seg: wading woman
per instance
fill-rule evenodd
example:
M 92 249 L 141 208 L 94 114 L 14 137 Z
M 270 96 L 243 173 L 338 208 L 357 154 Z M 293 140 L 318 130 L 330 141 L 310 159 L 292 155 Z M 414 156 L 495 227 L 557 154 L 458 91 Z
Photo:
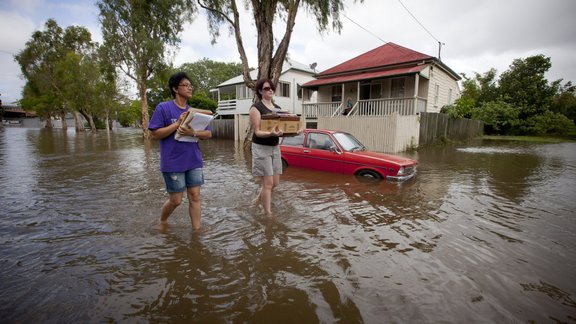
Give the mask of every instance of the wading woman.
M 201 139 L 208 139 L 212 137 L 211 128 L 203 130 L 194 130 L 180 125 L 185 113 L 191 109 L 187 102 L 192 96 L 193 88 L 189 77 L 182 71 L 171 76 L 168 83 L 173 99 L 159 104 L 152 115 L 148 128 L 156 139 L 160 139 L 160 167 L 169 196 L 161 208 L 160 224 L 164 226 L 172 213 L 182 202 L 183 194 L 185 190 L 188 198 L 188 210 L 193 229 L 201 229 L 201 211 L 200 188 L 204 183 L 202 153 L 199 148 L 198 141 L 179 141 L 175 139 L 175 134 Z
M 265 213 L 271 216 L 271 200 L 273 189 L 279 184 L 282 171 L 282 164 L 280 155 L 279 138 L 283 133 L 280 129 L 276 128 L 269 131 L 264 131 L 260 130 L 261 116 L 270 113 L 278 112 L 282 109 L 272 101 L 275 89 L 275 85 L 269 79 L 263 79 L 256 82 L 255 90 L 258 100 L 249 110 L 250 121 L 253 129 L 252 144 L 252 171 L 253 175 L 261 178 L 261 185 L 258 197 Z

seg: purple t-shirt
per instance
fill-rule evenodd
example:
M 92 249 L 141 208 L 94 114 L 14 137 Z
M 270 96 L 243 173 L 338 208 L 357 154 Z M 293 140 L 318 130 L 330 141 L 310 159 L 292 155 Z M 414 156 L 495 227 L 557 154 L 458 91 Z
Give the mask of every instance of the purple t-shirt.
M 160 172 L 183 172 L 194 169 L 202 168 L 203 164 L 202 155 L 197 142 L 183 142 L 175 140 L 175 136 L 176 132 L 160 140 Z M 190 107 L 187 105 L 185 109 L 179 108 L 172 100 L 158 104 L 150 120 L 148 129 L 153 130 L 165 127 L 177 121 L 182 113 L 186 112 Z

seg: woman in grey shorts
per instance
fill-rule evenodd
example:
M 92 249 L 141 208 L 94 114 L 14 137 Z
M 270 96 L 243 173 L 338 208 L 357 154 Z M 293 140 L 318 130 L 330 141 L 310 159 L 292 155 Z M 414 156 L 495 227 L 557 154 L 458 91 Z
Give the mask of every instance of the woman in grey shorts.
M 282 167 L 279 144 L 279 137 L 284 134 L 280 129 L 276 128 L 271 131 L 264 131 L 260 130 L 261 115 L 280 111 L 280 107 L 272 102 L 275 89 L 275 85 L 269 79 L 263 79 L 256 82 L 255 90 L 258 100 L 249 110 L 250 121 L 253 127 L 252 146 L 252 171 L 254 176 L 261 177 L 261 187 L 258 197 L 263 208 L 266 214 L 271 215 L 271 197 L 273 189 L 279 184 L 282 171 Z

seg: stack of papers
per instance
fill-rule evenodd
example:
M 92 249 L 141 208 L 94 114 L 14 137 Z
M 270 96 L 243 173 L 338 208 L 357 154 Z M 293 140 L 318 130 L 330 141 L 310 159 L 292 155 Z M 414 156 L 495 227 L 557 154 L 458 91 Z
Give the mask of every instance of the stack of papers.
M 193 111 L 189 110 L 185 119 L 181 124 L 185 127 L 193 129 L 197 131 L 205 130 L 212 120 L 213 120 L 214 116 L 207 113 Z M 186 136 L 182 135 L 176 132 L 175 137 L 176 140 L 184 142 L 198 142 L 198 137 Z

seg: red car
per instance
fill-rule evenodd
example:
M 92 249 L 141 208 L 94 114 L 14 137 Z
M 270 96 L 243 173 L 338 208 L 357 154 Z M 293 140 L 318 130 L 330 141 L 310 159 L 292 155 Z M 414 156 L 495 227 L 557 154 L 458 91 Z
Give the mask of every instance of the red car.
M 417 161 L 394 155 L 367 151 L 365 146 L 349 133 L 337 131 L 312 129 L 306 129 L 302 134 L 291 137 L 283 137 L 280 146 L 283 167 L 298 167 L 324 171 L 364 176 L 395 181 L 404 181 L 413 177 L 416 173 Z

